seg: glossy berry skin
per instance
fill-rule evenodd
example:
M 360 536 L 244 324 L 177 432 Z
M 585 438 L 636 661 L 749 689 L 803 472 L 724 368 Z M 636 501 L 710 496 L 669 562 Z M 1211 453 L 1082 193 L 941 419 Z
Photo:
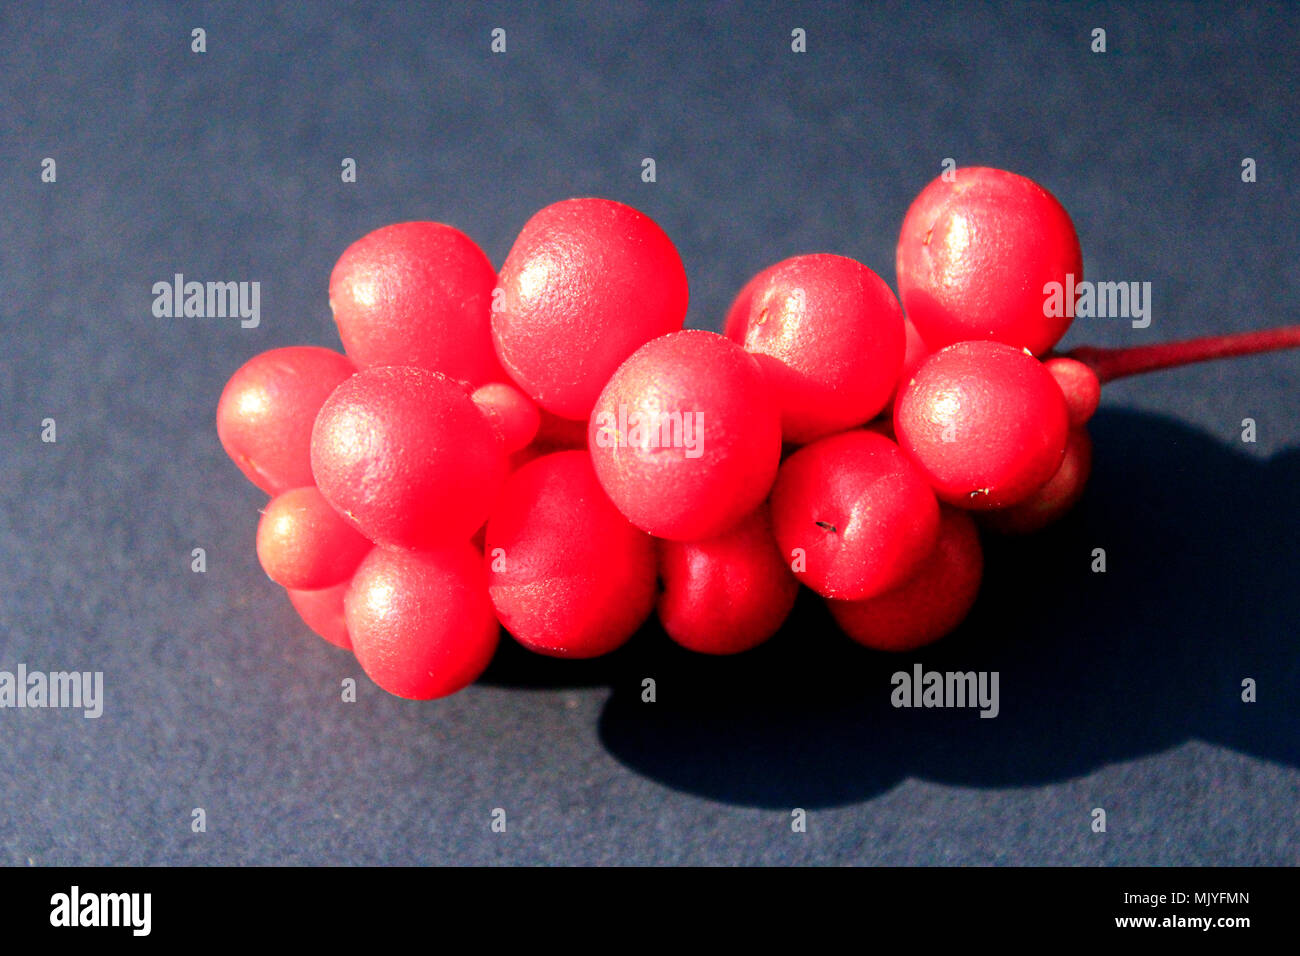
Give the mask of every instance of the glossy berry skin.
M 627 522 L 603 494 L 586 451 L 565 451 L 547 455 L 527 463 L 509 478 L 487 527 L 485 553 L 488 570 L 488 593 L 501 623 L 522 645 L 542 655 L 566 658 L 591 658 L 610 652 L 625 643 L 650 614 L 655 602 L 656 570 L 653 540 Z
M 333 392 L 321 409 L 312 432 L 312 465 L 318 489 L 334 508 L 374 542 L 396 548 L 427 548 L 455 541 L 467 541 L 485 519 L 509 468 L 501 438 L 461 385 L 440 374 L 415 367 L 375 367 L 359 372 Z
M 318 590 L 285 590 L 292 605 L 308 628 L 329 643 L 346 650 L 352 650 L 352 644 L 348 635 L 344 611 L 344 597 L 351 582 L 350 578 L 332 587 Z
M 979 167 L 957 168 L 953 182 L 937 177 L 915 198 L 904 219 L 896 254 L 897 281 L 903 308 L 929 347 L 936 350 L 961 341 L 983 339 L 1006 343 L 1042 355 L 1066 333 L 1071 316 L 1047 317 L 1045 285 L 1052 282 L 1065 283 L 1069 273 L 1077 284 L 1083 277 L 1081 249 L 1072 221 L 1058 200 L 1034 181 L 1003 170 Z
M 983 555 L 976 527 L 969 513 L 944 505 L 941 509 L 939 536 L 934 549 L 908 581 L 886 593 L 864 601 L 827 601 L 828 606 L 837 623 L 854 641 L 873 649 L 898 652 L 911 650 L 936 641 L 956 628 L 964 619 L 976 600 L 983 573 Z
M 418 366 L 476 385 L 505 379 L 494 354 L 489 318 L 497 275 L 486 255 L 468 236 L 448 225 L 432 222 L 406 222 L 383 226 L 353 243 L 341 256 L 330 275 L 329 300 L 345 351 L 359 368 L 393 365 Z
M 1076 428 L 1085 424 L 1095 413 L 1099 405 L 1101 394 L 1101 383 L 1096 373 L 1083 363 L 1069 357 L 1054 357 L 1044 361 L 1044 366 L 1057 382 L 1065 399 L 1071 427 Z
M 516 384 L 543 408 L 565 418 L 586 420 L 600 391 L 617 367 L 644 342 L 682 327 L 688 304 L 687 278 L 680 256 L 664 231 L 647 216 L 626 205 L 598 198 L 581 198 L 555 203 L 539 211 L 524 225 L 500 272 L 503 308 L 490 316 L 497 357 Z
M 1064 458 L 1055 475 L 1044 485 L 1022 502 L 1005 509 L 983 513 L 981 519 L 984 526 L 1005 534 L 1027 534 L 1039 531 L 1063 517 L 1075 506 L 1085 491 L 1092 467 L 1092 443 L 1086 428 L 1071 428 Z
M 526 447 L 534 440 L 541 422 L 537 407 L 519 390 L 505 383 L 489 383 L 478 388 L 470 395 L 473 401 L 488 418 L 500 437 L 507 453 L 514 453 Z
M 985 510 L 1007 507 L 1027 498 L 1053 476 L 1063 459 L 1068 431 L 1068 414 L 1060 388 L 1042 364 L 1022 350 L 998 343 L 978 341 L 952 345 L 926 358 L 896 402 L 894 427 L 901 446 L 921 469 L 941 500 L 966 509 Z
M 638 527 L 658 537 L 689 541 L 721 534 L 758 507 L 771 487 L 781 455 L 780 413 L 757 361 L 732 341 L 709 331 L 687 330 L 661 337 L 642 346 L 616 371 L 600 395 L 589 424 L 588 445 L 600 483 L 619 511 Z
M 696 652 L 719 655 L 739 653 L 762 644 L 777 632 L 792 610 L 799 587 L 775 542 L 766 508 L 760 508 L 729 531 L 717 537 L 691 542 L 658 541 L 659 571 L 663 589 L 658 601 L 658 615 L 666 633 L 677 643 Z
M 843 433 L 806 445 L 784 461 L 772 490 L 770 504 L 773 529 L 782 554 L 800 581 L 825 597 L 860 600 L 878 595 L 905 582 L 933 550 L 939 527 L 939 506 L 923 475 L 890 439 L 865 429 Z
M 803 443 L 867 422 L 884 408 L 896 386 L 904 353 L 903 311 L 886 283 L 867 267 L 850 258 L 828 254 L 810 254 L 787 259 L 760 272 L 740 292 L 726 317 L 725 334 L 758 358 L 777 394 L 782 413 L 783 439 L 788 443 Z
M 318 411 L 331 392 L 357 370 L 345 356 L 324 348 L 301 346 L 273 349 L 253 357 L 233 374 L 222 392 L 217 409 L 217 432 L 224 450 L 250 481 L 270 495 L 313 483 L 310 460 L 310 432 Z
M 315 487 L 310 486 L 285 492 L 271 500 L 262 513 L 256 536 L 256 550 L 263 569 L 272 580 L 288 589 L 301 590 L 317 590 L 334 586 L 348 579 L 372 546 L 371 542 L 336 512 Z
M 499 641 L 499 627 L 487 598 L 481 554 L 471 544 L 461 542 L 418 553 L 375 548 L 359 567 L 345 596 L 345 620 L 358 662 L 374 682 L 388 692 L 407 699 L 424 700 L 445 697 L 475 682 L 490 662 Z

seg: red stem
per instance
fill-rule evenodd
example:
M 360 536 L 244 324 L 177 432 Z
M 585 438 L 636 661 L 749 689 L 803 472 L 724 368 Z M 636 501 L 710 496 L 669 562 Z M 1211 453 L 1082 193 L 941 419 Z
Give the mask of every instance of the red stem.
M 1126 376 L 1214 359 L 1240 356 L 1290 348 L 1300 347 L 1300 324 L 1268 330 L 1207 337 L 1147 346 L 1123 348 L 1100 348 L 1084 346 L 1074 349 L 1064 355 L 1090 367 L 1104 383 Z

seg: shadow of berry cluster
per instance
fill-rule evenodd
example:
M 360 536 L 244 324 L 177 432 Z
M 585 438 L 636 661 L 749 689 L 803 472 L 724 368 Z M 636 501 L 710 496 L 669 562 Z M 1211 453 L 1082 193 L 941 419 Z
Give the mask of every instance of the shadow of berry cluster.
M 986 576 L 979 600 L 961 629 L 929 648 L 895 656 L 858 647 L 840 633 L 816 596 L 805 590 L 784 629 L 766 645 L 736 658 L 710 658 L 679 649 L 652 620 L 620 652 L 592 662 L 555 661 L 531 655 L 507 640 L 484 679 L 488 683 L 536 687 L 609 684 L 613 691 L 598 724 L 601 743 L 623 764 L 667 786 L 745 806 L 836 806 L 883 792 L 907 777 L 995 789 L 1071 779 L 1110 763 L 1162 751 L 1194 738 L 1288 765 L 1300 765 L 1300 705 L 1293 694 L 1300 672 L 1295 643 L 1300 611 L 1296 572 L 1296 515 L 1300 513 L 1300 452 L 1288 451 L 1266 460 L 1167 418 L 1124 411 L 1102 411 L 1089 426 L 1097 446 L 1093 478 L 1081 505 L 1058 525 L 1029 538 L 986 537 Z M 919 663 L 927 670 L 998 671 L 1001 710 L 995 719 L 981 719 L 975 709 L 894 709 L 890 675 Z M 1258 702 L 1242 702 L 1244 678 L 1257 681 Z M 1092 571 L 1094 547 L 1106 549 L 1106 573 Z M 643 700 L 644 679 L 655 680 L 655 701 Z

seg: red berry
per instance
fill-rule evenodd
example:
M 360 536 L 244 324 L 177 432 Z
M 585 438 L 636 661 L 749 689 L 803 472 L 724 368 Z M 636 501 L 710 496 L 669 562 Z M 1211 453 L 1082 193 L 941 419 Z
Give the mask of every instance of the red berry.
M 1057 382 L 1065 399 L 1071 427 L 1080 427 L 1090 420 L 1099 405 L 1101 393 L 1101 383 L 1096 373 L 1083 363 L 1069 357 L 1053 357 L 1044 362 L 1044 366 Z
M 1023 350 L 999 343 L 978 341 L 952 345 L 926 358 L 902 393 L 895 407 L 895 431 L 902 447 L 922 469 L 940 499 L 963 508 L 982 510 L 1007 507 L 1027 498 L 1056 472 L 1064 456 L 1069 420 L 1062 392 L 1043 365 Z
M 371 540 L 391 547 L 424 548 L 448 542 L 468 540 L 486 518 L 509 467 L 501 439 L 462 386 L 438 373 L 414 367 L 378 367 L 363 370 L 339 386 L 323 405 L 312 432 L 312 467 L 320 493 Z
M 982 578 L 983 556 L 975 524 L 967 513 L 944 505 L 941 509 L 939 535 L 935 548 L 909 580 L 884 594 L 864 601 L 828 601 L 828 606 L 840 627 L 856 642 L 877 650 L 906 651 L 931 643 L 949 633 L 959 625 L 975 602 Z
M 664 589 L 658 600 L 658 615 L 667 634 L 679 644 L 691 650 L 709 654 L 733 654 L 756 647 L 775 634 L 790 613 L 799 588 L 774 540 L 766 508 L 760 508 L 726 533 L 713 538 L 690 542 L 658 541 L 659 567 Z
M 569 419 L 586 419 L 602 387 L 624 359 L 649 340 L 682 327 L 688 303 L 687 279 L 682 262 L 670 239 L 656 223 L 633 208 L 604 199 L 584 198 L 554 203 L 535 214 L 525 225 L 500 271 L 503 309 L 492 314 L 491 323 L 498 357 L 515 382 L 543 408 Z
M 892 441 L 869 430 L 855 430 L 813 442 L 793 454 L 782 464 L 771 495 L 772 524 L 782 555 L 802 582 L 826 597 L 857 601 L 880 594 L 907 581 L 933 549 L 939 531 L 939 507 L 924 477 Z
M 256 550 L 263 569 L 272 580 L 288 589 L 301 590 L 317 590 L 333 586 L 350 578 L 357 566 L 373 545 L 334 510 L 314 486 L 289 490 L 277 496 L 266 507 L 259 522 L 256 539 Z
M 911 321 L 904 318 L 905 346 L 904 356 L 899 378 L 897 391 L 901 391 L 909 382 L 923 361 L 932 353 Z
M 486 255 L 470 238 L 449 225 L 431 222 L 404 222 L 381 227 L 351 244 L 338 261 L 330 277 L 330 303 L 344 348 L 359 368 L 393 365 L 417 366 L 477 385 L 504 379 L 492 345 L 489 317 L 497 275 Z
M 1023 501 L 1008 508 L 984 513 L 982 519 L 986 527 L 1008 534 L 1026 534 L 1035 532 L 1051 524 L 1069 512 L 1083 495 L 1091 471 L 1092 457 L 1092 442 L 1084 427 L 1071 429 L 1064 458 L 1055 475 L 1044 485 Z
M 653 610 L 656 586 L 654 541 L 633 527 L 613 506 L 600 488 L 587 451 L 563 451 L 531 461 L 509 478 L 487 527 L 486 554 L 490 597 L 501 623 L 524 647 L 552 657 L 591 658 L 610 652 L 626 642 Z
M 430 551 L 414 553 L 375 548 L 357 570 L 345 598 L 346 623 L 358 661 L 372 681 L 391 694 L 408 699 L 426 700 L 447 696 L 475 682 L 490 662 L 499 641 L 499 628 L 486 594 L 482 556 L 471 544 L 460 542 Z
M 344 612 L 344 599 L 351 579 L 340 584 L 320 590 L 300 590 L 286 589 L 289 600 L 305 624 L 316 634 L 328 642 L 346 650 L 351 650 L 352 646 L 347 630 Z
M 311 427 L 322 404 L 336 386 L 357 371 L 346 357 L 324 348 L 302 346 L 273 349 L 255 356 L 235 372 L 223 390 L 217 409 L 217 432 L 223 448 L 248 479 L 270 495 L 313 483 L 310 459 Z
M 1071 322 L 1071 316 L 1048 317 L 1046 284 L 1065 283 L 1068 274 L 1078 283 L 1083 277 L 1081 249 L 1071 218 L 1054 196 L 1030 179 L 999 169 L 970 167 L 958 169 L 952 182 L 941 177 L 928 184 L 912 204 L 904 220 L 897 249 L 897 279 L 902 306 L 929 347 L 936 350 L 960 341 L 982 339 L 998 341 L 1042 355 L 1062 337 Z
M 733 342 L 713 332 L 688 329 L 647 342 L 620 366 L 602 392 L 589 422 L 588 445 L 602 486 L 616 506 L 634 525 L 656 536 L 677 540 L 694 540 L 721 534 L 758 507 L 766 496 L 778 467 L 781 451 L 779 410 L 770 397 L 768 384 L 756 360 Z
M 762 271 L 744 287 L 730 309 L 725 326 L 726 335 L 758 357 L 776 393 L 781 408 L 783 436 L 786 442 L 802 443 L 867 422 L 884 408 L 895 388 L 904 354 L 903 312 L 891 290 L 873 271 L 853 259 L 831 254 L 811 254 L 787 259 Z
M 540 419 L 537 407 L 519 390 L 505 383 L 489 383 L 476 389 L 471 397 L 495 428 L 507 453 L 513 453 L 527 447 L 533 440 L 539 428 Z

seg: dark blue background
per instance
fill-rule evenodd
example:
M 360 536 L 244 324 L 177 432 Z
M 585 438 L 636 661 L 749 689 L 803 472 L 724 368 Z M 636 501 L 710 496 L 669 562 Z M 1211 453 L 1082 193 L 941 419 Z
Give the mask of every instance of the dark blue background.
M 388 221 L 434 218 L 467 230 L 499 265 L 528 215 L 558 198 L 594 194 L 629 202 L 653 216 L 679 245 L 692 285 L 689 325 L 717 328 L 733 293 L 759 268 L 797 252 L 833 251 L 859 258 L 893 283 L 893 248 L 906 206 L 946 158 L 1013 169 L 1051 188 L 1075 217 L 1090 278 L 1153 283 L 1153 324 L 1080 319 L 1064 344 L 1139 344 L 1293 322 L 1296 276 L 1295 8 L 1191 5 L 472 4 L 6 4 L 0 11 L 0 321 L 0 668 L 104 670 L 107 701 L 99 721 L 60 711 L 0 711 L 0 861 L 11 864 L 544 862 L 1294 864 L 1300 854 L 1300 711 L 1297 705 L 1297 355 L 1283 354 L 1192 368 L 1109 386 L 1094 425 L 1096 476 L 1080 509 L 1048 535 L 989 547 L 988 583 L 966 627 L 925 653 L 885 659 L 839 638 L 813 599 L 772 644 L 740 660 L 712 661 L 677 652 L 652 624 L 614 658 L 582 665 L 541 660 L 507 645 L 483 683 L 440 703 L 405 703 L 374 688 L 349 656 L 312 636 L 257 565 L 252 542 L 262 497 L 223 456 L 214 429 L 215 402 L 227 377 L 257 351 L 290 344 L 338 345 L 325 296 L 330 266 L 352 240 Z M 999 670 L 1002 715 L 891 710 L 889 674 L 918 660 L 930 667 Z M 178 271 L 193 279 L 262 282 L 262 327 L 244 331 L 234 319 L 155 319 L 150 287 Z M 1107 548 L 1109 573 L 1089 573 L 1091 548 Z M 639 702 L 642 677 L 658 679 L 658 703 Z M 508 53 L 489 53 L 489 31 L 507 29 Z M 207 549 L 207 574 L 190 573 L 190 548 Z M 1258 704 L 1238 700 L 1245 676 L 1259 680 Z M 809 810 L 808 833 L 791 833 L 791 808 Z M 338 701 L 344 677 L 358 677 L 359 701 Z M 39 182 L 44 156 L 58 160 L 58 183 Z M 1090 832 L 1092 807 L 1108 810 L 1108 833 Z M 190 53 L 191 28 L 207 29 L 207 53 Z M 58 420 L 58 444 L 39 441 L 44 417 Z M 1107 29 L 1108 53 L 1089 51 L 1092 28 Z M 358 182 L 340 182 L 341 158 L 357 159 Z M 1258 160 L 1258 183 L 1240 182 L 1244 156 Z M 807 30 L 807 54 L 790 52 L 792 28 Z M 207 810 L 208 832 L 190 833 L 193 807 Z M 1244 417 L 1258 421 L 1258 443 L 1240 442 Z M 495 807 L 507 809 L 507 833 L 489 831 Z M 640 181 L 645 156 L 657 160 L 657 183 Z

